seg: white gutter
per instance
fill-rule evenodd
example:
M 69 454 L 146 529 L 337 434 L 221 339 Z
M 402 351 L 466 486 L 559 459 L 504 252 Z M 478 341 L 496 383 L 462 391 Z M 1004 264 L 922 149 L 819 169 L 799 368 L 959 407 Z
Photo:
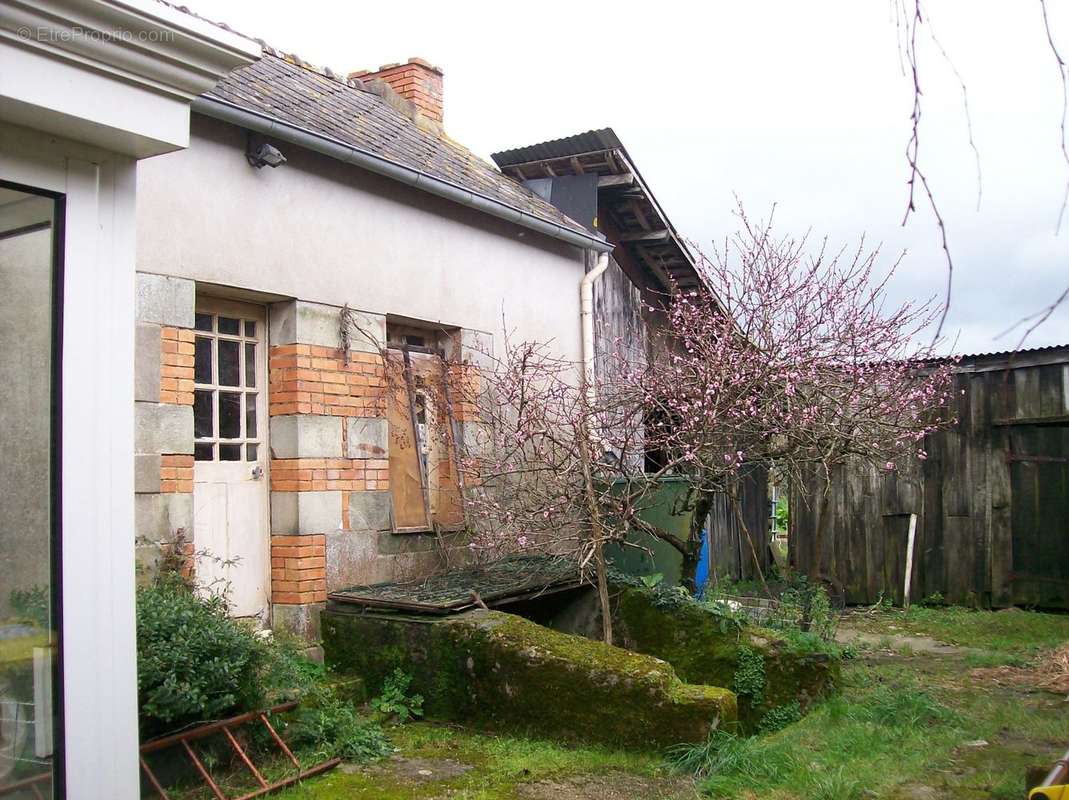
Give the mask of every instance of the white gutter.
M 221 99 L 203 95 L 193 100 L 191 111 L 311 150 L 346 163 L 351 164 L 407 185 L 578 247 L 608 253 L 615 247 L 599 235 L 584 233 L 546 220 L 497 200 L 407 166 L 402 165 L 312 130 L 245 109 Z
M 607 270 L 609 262 L 609 252 L 600 252 L 595 266 L 582 279 L 580 285 L 580 312 L 582 343 L 583 379 L 587 400 L 590 408 L 594 408 L 597 397 L 595 375 L 595 338 L 593 312 L 593 287 L 596 280 Z

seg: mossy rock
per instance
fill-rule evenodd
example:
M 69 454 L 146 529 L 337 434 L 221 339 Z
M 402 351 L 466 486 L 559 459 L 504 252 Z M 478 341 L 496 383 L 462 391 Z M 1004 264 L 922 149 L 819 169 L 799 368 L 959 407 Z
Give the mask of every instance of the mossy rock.
M 683 602 L 667 608 L 653 601 L 653 593 L 643 588 L 615 587 L 615 632 L 618 645 L 663 659 L 671 664 L 682 679 L 690 682 L 736 688 L 739 693 L 739 719 L 747 727 L 755 726 L 768 711 L 797 700 L 803 710 L 815 700 L 834 691 L 840 679 L 840 661 L 824 653 L 799 653 L 790 649 L 785 641 L 773 631 L 751 626 L 741 627 L 695 602 Z M 741 665 L 755 654 L 763 660 L 764 682 L 759 691 L 747 691 L 735 682 Z
M 338 673 L 362 675 L 373 694 L 396 667 L 413 675 L 412 691 L 423 694 L 426 715 L 548 737 L 624 747 L 650 748 L 704 740 L 713 726 L 733 724 L 736 718 L 736 696 L 728 689 L 683 683 L 670 665 L 658 659 L 543 627 L 520 617 L 496 611 L 479 611 L 433 620 L 395 615 L 350 613 L 330 609 L 322 615 L 323 641 L 328 665 Z
M 753 626 L 741 626 L 670 588 L 649 589 L 618 578 L 612 581 L 614 643 L 620 647 L 666 660 L 684 682 L 729 688 L 738 692 L 738 717 L 745 731 L 753 731 L 769 711 L 797 701 L 802 712 L 814 701 L 835 691 L 840 679 L 840 661 L 822 653 L 798 653 L 773 631 Z M 594 638 L 600 635 L 600 611 L 595 593 L 587 590 L 549 624 L 553 628 Z M 764 679 L 758 692 L 751 677 L 741 686 L 736 679 L 741 667 L 748 661 L 752 664 L 760 658 Z

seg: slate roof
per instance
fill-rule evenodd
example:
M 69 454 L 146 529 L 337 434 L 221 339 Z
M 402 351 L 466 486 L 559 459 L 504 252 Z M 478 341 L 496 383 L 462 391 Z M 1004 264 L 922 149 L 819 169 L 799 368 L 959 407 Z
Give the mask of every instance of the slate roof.
M 278 54 L 265 46 L 263 56 L 258 62 L 230 73 L 207 96 L 297 126 L 455 185 L 581 234 L 590 235 L 583 226 L 564 215 L 545 200 L 444 135 L 425 129 L 404 113 L 394 108 L 379 94 L 361 85 L 358 81 L 351 82 Z

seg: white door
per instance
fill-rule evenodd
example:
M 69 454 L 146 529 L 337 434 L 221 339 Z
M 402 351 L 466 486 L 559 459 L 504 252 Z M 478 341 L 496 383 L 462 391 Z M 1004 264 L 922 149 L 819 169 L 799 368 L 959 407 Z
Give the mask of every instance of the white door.
M 194 545 L 198 583 L 210 591 L 225 592 L 233 616 L 267 618 L 269 607 L 270 541 L 267 466 L 266 313 L 263 307 L 207 298 L 198 298 L 196 312 L 194 425 L 195 429 L 194 503 Z

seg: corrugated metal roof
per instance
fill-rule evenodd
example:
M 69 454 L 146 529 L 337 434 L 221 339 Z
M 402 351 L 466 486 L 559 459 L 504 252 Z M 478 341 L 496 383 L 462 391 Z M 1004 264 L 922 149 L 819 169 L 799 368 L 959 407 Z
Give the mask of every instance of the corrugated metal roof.
M 491 154 L 495 163 L 502 168 L 519 164 L 573 156 L 612 149 L 622 149 L 623 145 L 611 128 L 603 128 L 553 140 Z
M 615 227 L 625 236 L 641 237 L 651 231 L 666 230 L 667 238 L 661 241 L 636 239 L 617 241 L 617 246 L 631 251 L 645 267 L 667 288 L 669 280 L 682 288 L 690 288 L 704 283 L 693 255 L 670 221 L 619 138 L 611 128 L 604 128 L 492 154 L 493 159 L 503 171 L 517 178 L 530 178 L 531 174 L 557 176 L 595 172 L 602 176 L 631 175 L 636 183 L 623 193 L 609 196 L 608 192 L 619 192 L 623 187 L 599 192 L 599 197 L 613 210 L 616 217 Z
M 1015 356 L 1022 356 L 1048 353 L 1052 354 L 1056 351 L 1061 350 L 1065 350 L 1069 351 L 1069 343 L 1063 344 L 1031 348 L 1023 348 L 1016 350 L 1011 350 L 966 354 L 957 356 L 962 360 L 988 359 L 1007 358 Z

